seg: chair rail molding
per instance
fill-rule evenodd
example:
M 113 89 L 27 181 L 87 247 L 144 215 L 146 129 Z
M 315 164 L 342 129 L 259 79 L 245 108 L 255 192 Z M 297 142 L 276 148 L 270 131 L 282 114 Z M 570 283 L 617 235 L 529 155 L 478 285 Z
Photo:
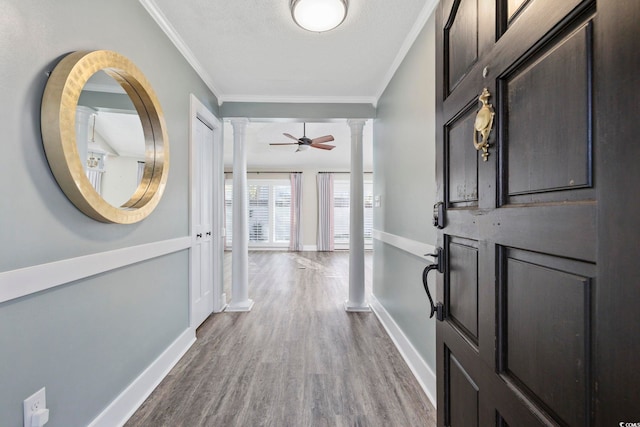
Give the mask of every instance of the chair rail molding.
M 414 240 L 401 236 L 374 229 L 372 233 L 374 239 L 390 245 L 402 250 L 423 260 L 431 253 L 435 252 L 436 247 L 432 245 Z
M 0 273 L 0 303 L 25 296 L 61 285 L 93 276 L 101 273 L 158 257 L 188 249 L 192 246 L 191 237 L 182 237 L 133 246 L 66 259 L 4 272 Z

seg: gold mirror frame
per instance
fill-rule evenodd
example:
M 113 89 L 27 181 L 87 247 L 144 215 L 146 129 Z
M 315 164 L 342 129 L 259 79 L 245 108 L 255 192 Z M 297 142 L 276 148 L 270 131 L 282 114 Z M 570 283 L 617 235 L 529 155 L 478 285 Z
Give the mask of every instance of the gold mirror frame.
M 78 209 L 95 220 L 108 223 L 131 224 L 142 220 L 148 216 L 158 204 L 166 185 L 169 166 L 169 144 L 163 115 L 157 98 L 151 86 L 140 70 L 127 58 L 115 52 L 101 50 L 73 52 L 64 57 L 51 73 L 44 92 L 41 110 L 41 131 L 46 155 L 51 169 L 59 185 L 65 194 Z M 77 105 L 82 91 L 89 78 L 101 69 L 121 85 L 133 103 L 141 120 L 145 141 L 145 165 L 142 180 L 132 197 L 120 207 L 109 204 L 98 194 L 87 177 L 77 147 L 75 126 Z

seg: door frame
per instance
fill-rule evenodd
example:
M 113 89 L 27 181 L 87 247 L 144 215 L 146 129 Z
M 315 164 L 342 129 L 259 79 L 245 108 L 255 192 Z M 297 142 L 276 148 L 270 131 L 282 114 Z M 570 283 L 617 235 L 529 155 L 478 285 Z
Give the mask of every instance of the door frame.
M 189 204 L 190 208 L 189 231 L 192 238 L 192 248 L 195 241 L 195 210 L 193 192 L 196 180 L 194 175 L 195 171 L 194 165 L 196 153 L 195 144 L 195 127 L 198 120 L 212 129 L 214 137 L 212 151 L 213 162 L 212 166 L 212 216 L 211 221 L 213 234 L 212 239 L 212 267 L 213 287 L 212 291 L 213 297 L 213 313 L 222 312 L 226 307 L 226 296 L 223 291 L 224 240 L 224 175 L 222 126 L 220 120 L 194 95 L 190 93 L 189 158 Z M 196 283 L 194 283 L 194 272 L 195 264 L 193 258 L 193 251 L 190 249 L 189 264 L 189 325 L 195 329 L 198 325 L 194 325 L 192 297 Z

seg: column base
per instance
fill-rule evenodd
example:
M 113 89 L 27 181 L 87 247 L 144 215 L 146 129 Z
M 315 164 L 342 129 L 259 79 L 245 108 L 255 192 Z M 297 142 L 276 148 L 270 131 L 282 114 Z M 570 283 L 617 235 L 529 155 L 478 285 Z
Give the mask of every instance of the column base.
M 350 312 L 370 312 L 371 310 L 369 306 L 366 302 L 364 302 L 360 304 L 354 304 L 348 300 L 344 302 L 344 305 L 345 311 Z
M 225 312 L 246 312 L 250 311 L 254 304 L 254 301 L 250 299 L 236 303 L 232 302 L 226 307 Z

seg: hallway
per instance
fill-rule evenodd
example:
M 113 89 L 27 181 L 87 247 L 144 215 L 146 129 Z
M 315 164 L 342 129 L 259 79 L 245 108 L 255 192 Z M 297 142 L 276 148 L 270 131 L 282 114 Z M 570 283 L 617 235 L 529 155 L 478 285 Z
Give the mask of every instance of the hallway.
M 198 340 L 129 421 L 126 426 L 240 426 L 435 426 L 435 411 L 390 339 L 373 313 L 346 314 L 342 305 L 348 294 L 348 252 L 262 252 L 249 252 L 249 296 L 257 302 L 251 312 L 213 314 L 197 331 Z M 367 295 L 370 295 L 371 253 L 366 258 Z M 230 254 L 225 255 L 225 264 L 230 264 Z

